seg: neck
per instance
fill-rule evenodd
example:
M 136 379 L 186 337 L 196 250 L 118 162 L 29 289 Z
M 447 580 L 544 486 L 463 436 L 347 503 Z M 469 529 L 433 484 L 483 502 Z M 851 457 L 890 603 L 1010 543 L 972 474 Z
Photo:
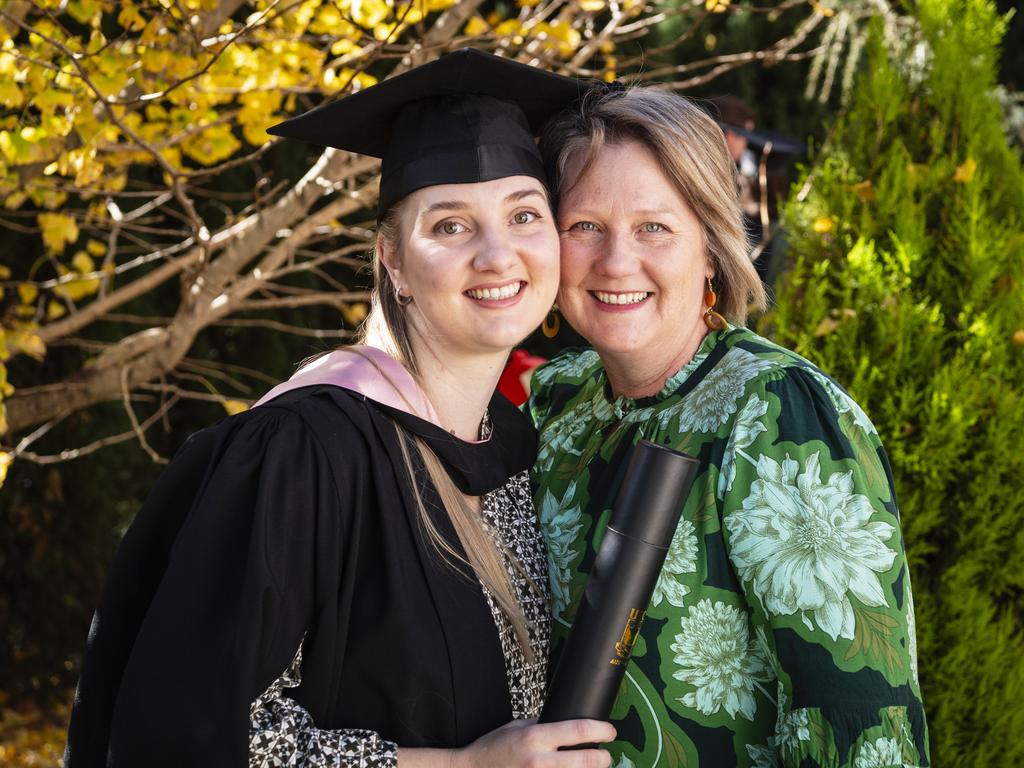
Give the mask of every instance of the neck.
M 675 347 L 676 353 L 669 358 L 662 355 L 654 356 L 641 353 L 623 353 L 625 354 L 599 352 L 614 395 L 633 399 L 657 394 L 665 385 L 666 381 L 694 357 L 708 331 L 702 320 L 699 326 L 695 326 L 682 345 Z
M 442 353 L 421 340 L 413 338 L 412 346 L 415 353 L 420 385 L 433 405 L 441 421 L 440 426 L 462 440 L 475 441 L 479 439 L 480 425 L 508 356 L 508 350 L 488 353 L 458 355 L 447 350 Z

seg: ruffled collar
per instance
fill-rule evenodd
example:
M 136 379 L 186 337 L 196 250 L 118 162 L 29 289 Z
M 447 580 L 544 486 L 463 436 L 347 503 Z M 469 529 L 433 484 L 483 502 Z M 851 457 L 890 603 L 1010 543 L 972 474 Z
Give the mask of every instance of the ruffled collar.
M 693 357 L 674 374 L 668 378 L 660 390 L 652 395 L 636 398 L 630 398 L 623 395 L 615 396 L 603 364 L 599 366 L 599 382 L 603 396 L 618 420 L 627 414 L 655 406 L 667 399 L 680 393 L 690 379 L 707 366 L 713 366 L 718 357 L 712 354 L 721 340 L 735 330 L 731 325 L 720 331 L 710 331 L 706 334 Z M 696 376 L 696 381 L 703 377 Z

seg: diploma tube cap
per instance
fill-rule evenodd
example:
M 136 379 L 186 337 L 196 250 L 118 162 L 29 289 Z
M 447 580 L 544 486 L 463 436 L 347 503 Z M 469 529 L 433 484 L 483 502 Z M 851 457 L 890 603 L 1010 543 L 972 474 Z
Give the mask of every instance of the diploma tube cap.
M 668 548 L 673 538 L 679 517 L 669 514 L 650 514 L 650 510 L 678 510 L 685 501 L 685 495 L 699 466 L 696 459 L 664 446 L 644 440 L 638 443 L 633 452 L 617 499 L 614 506 L 615 512 L 609 526 L 623 535 L 640 540 L 661 548 Z
M 270 134 L 381 158 L 381 187 L 378 210 L 379 216 L 408 194 L 425 187 L 446 184 L 479 182 L 520 175 L 535 177 L 547 186 L 545 171 L 534 139 L 548 118 L 580 97 L 590 86 L 584 82 L 467 47 L 271 127 Z

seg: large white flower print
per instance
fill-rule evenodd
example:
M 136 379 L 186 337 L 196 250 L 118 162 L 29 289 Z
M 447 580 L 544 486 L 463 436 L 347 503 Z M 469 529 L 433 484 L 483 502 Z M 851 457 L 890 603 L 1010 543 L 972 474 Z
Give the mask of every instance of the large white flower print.
M 854 762 L 854 768 L 890 768 L 894 766 L 903 766 L 902 753 L 898 742 L 893 738 L 879 737 L 873 744 L 868 742 L 863 745 Z
M 832 639 L 854 637 L 855 619 L 849 593 L 869 607 L 887 604 L 877 573 L 889 570 L 897 554 L 884 543 L 893 536 L 894 525 L 869 520 L 875 511 L 867 497 L 853 491 L 852 472 L 834 472 L 822 483 L 818 451 L 807 457 L 804 473 L 800 474 L 798 462 L 787 457 L 781 464 L 762 454 L 756 465 L 757 478 L 741 508 L 726 515 L 724 522 L 731 538 L 731 558 L 743 580 L 753 582 L 753 589 L 769 612 L 789 615 L 800 611 L 805 624 L 813 630 L 808 613 Z
M 546 385 L 557 377 L 578 378 L 599 362 L 598 353 L 592 349 L 588 349 L 576 354 L 561 355 L 538 369 L 534 376 L 535 381 L 537 385 Z
M 581 527 L 581 509 L 579 505 L 562 509 L 560 501 L 549 491 L 545 492 L 539 511 L 540 527 L 548 548 L 549 560 L 549 578 L 552 595 L 552 609 L 555 616 L 559 616 L 569 603 L 570 566 L 577 554 L 573 546 Z M 568 486 L 563 500 L 571 502 L 575 492 L 575 481 Z
M 672 676 L 694 686 L 696 690 L 686 694 L 679 699 L 685 706 L 695 708 L 706 715 L 715 714 L 723 708 L 734 719 L 739 715 L 753 721 L 756 708 L 754 689 L 756 683 L 771 680 L 772 673 L 756 642 L 750 638 L 747 620 L 737 607 L 718 601 L 703 599 L 695 606 L 690 606 L 687 617 L 681 618 L 681 630 L 670 647 L 675 654 L 674 661 L 679 666 Z
M 685 596 L 690 592 L 690 588 L 681 583 L 677 577 L 685 573 L 696 572 L 697 540 L 693 523 L 685 519 L 678 525 L 669 548 L 663 568 L 659 576 L 651 601 L 656 607 L 664 599 L 673 606 L 683 607 Z
M 556 455 L 563 454 L 581 455 L 581 450 L 577 446 L 580 437 L 595 422 L 609 421 L 613 414 L 610 406 L 602 393 L 598 391 L 593 398 L 580 402 L 569 412 L 547 424 L 541 431 L 536 470 L 545 472 L 550 469 Z
M 700 383 L 675 408 L 667 409 L 661 416 L 663 429 L 673 414 L 679 413 L 679 431 L 686 431 L 714 432 L 736 411 L 739 399 L 743 396 L 747 383 L 761 372 L 775 366 L 772 362 L 761 359 L 744 349 L 733 347 Z
M 731 490 L 736 474 L 736 453 L 750 446 L 761 432 L 767 431 L 767 427 L 760 421 L 767 413 L 768 407 L 768 402 L 760 398 L 755 392 L 748 400 L 738 415 L 724 452 L 720 470 L 718 486 L 718 497 L 723 498 L 726 491 Z

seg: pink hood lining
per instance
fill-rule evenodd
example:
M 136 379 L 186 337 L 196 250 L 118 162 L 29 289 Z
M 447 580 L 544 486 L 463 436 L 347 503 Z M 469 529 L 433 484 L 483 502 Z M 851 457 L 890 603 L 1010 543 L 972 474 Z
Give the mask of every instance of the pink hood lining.
M 405 412 L 443 428 L 438 415 L 426 394 L 409 371 L 381 349 L 366 345 L 346 347 L 329 352 L 299 369 L 290 379 L 274 387 L 256 402 L 253 407 L 261 406 L 287 392 L 304 387 L 323 385 L 332 385 L 356 392 L 377 403 Z
M 287 392 L 304 387 L 320 385 L 333 385 L 356 392 L 378 403 L 406 412 L 435 424 L 439 423 L 439 417 L 426 395 L 407 369 L 382 350 L 369 346 L 353 346 L 335 350 L 316 359 L 301 368 L 286 381 L 274 387 L 255 403 L 255 408 Z

